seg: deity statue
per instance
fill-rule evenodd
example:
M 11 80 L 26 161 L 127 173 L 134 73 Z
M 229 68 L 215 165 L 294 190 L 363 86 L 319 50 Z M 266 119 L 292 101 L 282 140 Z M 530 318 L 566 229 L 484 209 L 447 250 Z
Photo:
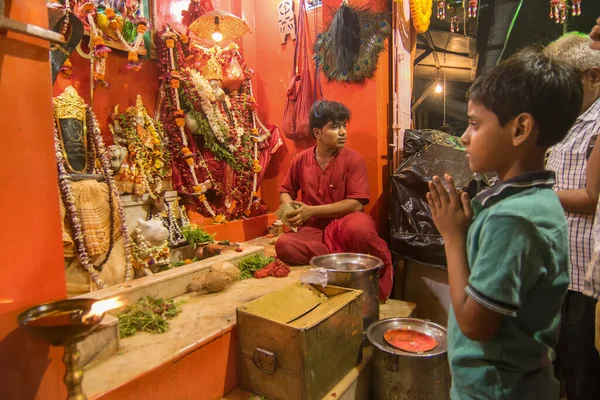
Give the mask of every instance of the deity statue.
M 231 44 L 224 48 L 217 46 L 206 48 L 197 41 L 168 28 L 162 33 L 159 45 L 165 48 L 160 64 L 161 75 L 165 77 L 161 91 L 166 98 L 161 103 L 161 119 L 169 139 L 174 168 L 178 171 L 172 185 L 177 191 L 194 199 L 198 212 L 215 223 L 257 215 L 265 211 L 258 195 L 258 190 L 271 156 L 282 144 L 278 130 L 274 127 L 266 128 L 256 114 L 257 105 L 252 93 L 251 78 L 253 71 L 247 67 L 237 45 Z M 172 106 L 178 104 L 181 108 Z
M 114 154 L 119 157 L 123 156 L 124 161 L 122 167 L 115 173 L 115 179 L 120 192 L 140 195 L 149 194 L 154 199 L 170 186 L 162 184 L 164 180 L 169 181 L 171 174 L 169 153 L 162 126 L 152 119 L 146 110 L 141 97 L 138 95 L 135 106 L 130 107 L 122 114 L 118 114 L 118 105 L 111 113 L 109 127 L 115 141 L 122 150 L 114 149 Z
M 109 156 L 105 148 L 96 117 L 73 87 L 68 87 L 64 92 L 53 100 L 55 123 L 55 151 L 58 170 L 61 212 L 63 231 L 63 248 L 66 266 L 67 288 L 69 295 L 76 295 L 126 281 L 133 277 L 133 271 L 131 267 L 126 222 L 112 174 Z

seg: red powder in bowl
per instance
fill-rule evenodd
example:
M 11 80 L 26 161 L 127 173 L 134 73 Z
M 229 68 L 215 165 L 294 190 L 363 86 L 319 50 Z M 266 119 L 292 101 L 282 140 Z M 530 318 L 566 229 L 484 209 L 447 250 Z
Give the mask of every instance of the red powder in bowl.
M 432 350 L 437 346 L 436 340 L 432 337 L 423 333 L 409 329 L 403 329 L 390 329 L 384 334 L 384 338 L 391 346 L 409 352 L 420 353 Z

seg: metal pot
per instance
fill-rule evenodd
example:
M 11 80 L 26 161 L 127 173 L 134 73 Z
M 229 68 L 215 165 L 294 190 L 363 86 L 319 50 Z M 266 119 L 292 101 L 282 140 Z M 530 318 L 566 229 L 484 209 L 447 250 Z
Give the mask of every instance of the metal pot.
M 449 399 L 451 381 L 447 355 L 447 332 L 445 328 L 429 321 L 412 318 L 391 318 L 376 322 L 370 326 L 366 335 L 373 346 L 372 371 L 374 399 L 381 400 L 433 400 L 444 400 Z M 411 353 L 396 348 L 388 344 L 384 337 L 386 331 L 398 328 L 411 329 L 432 336 L 437 342 L 437 346 L 433 350 L 422 353 Z
M 383 263 L 381 259 L 373 256 L 354 253 L 338 253 L 314 257 L 310 261 L 311 266 L 318 268 L 326 268 L 328 277 L 328 284 L 348 288 L 362 290 L 361 302 L 363 321 L 363 331 L 366 332 L 368 327 L 374 322 L 379 320 L 379 270 Z

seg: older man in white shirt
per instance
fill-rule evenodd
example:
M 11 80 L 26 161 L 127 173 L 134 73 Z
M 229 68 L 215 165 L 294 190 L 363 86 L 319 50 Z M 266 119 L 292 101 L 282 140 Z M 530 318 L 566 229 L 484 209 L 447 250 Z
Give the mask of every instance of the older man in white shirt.
M 594 337 L 595 333 L 594 319 L 597 300 L 584 294 L 586 271 L 591 262 L 593 245 L 592 233 L 597 202 L 597 197 L 591 196 L 586 190 L 586 169 L 591 147 L 600 131 L 600 53 L 590 48 L 592 41 L 587 35 L 574 32 L 565 35 L 549 45 L 544 51 L 548 56 L 576 67 L 580 71 L 584 89 L 584 97 L 581 113 L 566 138 L 552 149 L 548 161 L 547 168 L 556 172 L 557 183 L 555 188 L 565 212 L 569 228 L 571 269 L 569 290 L 563 304 L 561 329 L 557 351 L 557 372 L 564 383 L 568 400 L 596 400 L 600 398 L 600 356 L 595 349 Z

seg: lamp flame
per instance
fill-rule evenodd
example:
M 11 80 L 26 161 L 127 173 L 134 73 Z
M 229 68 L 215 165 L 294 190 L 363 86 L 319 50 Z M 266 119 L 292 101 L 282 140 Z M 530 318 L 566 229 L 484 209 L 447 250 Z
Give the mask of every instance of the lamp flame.
M 88 320 L 98 318 L 106 312 L 110 310 L 118 308 L 123 306 L 124 302 L 117 297 L 99 301 L 98 301 L 93 304 L 89 312 L 82 316 L 82 322 L 86 323 Z

